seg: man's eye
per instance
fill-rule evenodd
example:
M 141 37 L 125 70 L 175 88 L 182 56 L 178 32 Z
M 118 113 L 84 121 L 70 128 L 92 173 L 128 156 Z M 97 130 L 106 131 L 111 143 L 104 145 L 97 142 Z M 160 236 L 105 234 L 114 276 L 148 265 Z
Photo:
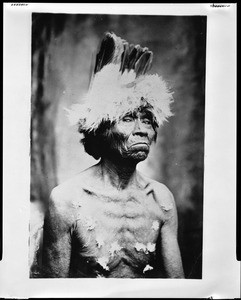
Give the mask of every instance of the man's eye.
M 151 123 L 150 119 L 146 118 L 145 118 L 141 120 L 143 121 L 142 122 L 145 124 L 149 124 L 147 125 L 151 124 Z
M 131 122 L 133 119 L 130 117 L 126 117 L 122 119 L 124 122 Z

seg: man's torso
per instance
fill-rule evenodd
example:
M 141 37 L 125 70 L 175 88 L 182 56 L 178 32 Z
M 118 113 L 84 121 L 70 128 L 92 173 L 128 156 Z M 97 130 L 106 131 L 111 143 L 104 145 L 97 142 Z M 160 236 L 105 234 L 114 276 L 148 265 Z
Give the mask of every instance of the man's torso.
M 159 231 L 164 219 L 163 213 L 152 192 L 147 185 L 144 188 L 140 187 L 133 189 L 129 189 L 125 192 L 121 191 L 112 192 L 103 190 L 98 190 L 92 187 L 82 187 L 76 191 L 71 203 L 71 217 L 73 221 L 70 229 L 72 248 L 70 277 L 146 277 L 154 271 L 158 263 L 157 259 Z

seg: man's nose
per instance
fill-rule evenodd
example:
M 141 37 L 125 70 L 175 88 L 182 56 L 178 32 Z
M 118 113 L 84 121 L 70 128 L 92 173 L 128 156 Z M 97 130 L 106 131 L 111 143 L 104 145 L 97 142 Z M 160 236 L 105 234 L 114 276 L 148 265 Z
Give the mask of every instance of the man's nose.
M 148 134 L 147 130 L 143 123 L 142 123 L 140 119 L 136 119 L 135 122 L 133 133 L 133 135 L 147 136 Z

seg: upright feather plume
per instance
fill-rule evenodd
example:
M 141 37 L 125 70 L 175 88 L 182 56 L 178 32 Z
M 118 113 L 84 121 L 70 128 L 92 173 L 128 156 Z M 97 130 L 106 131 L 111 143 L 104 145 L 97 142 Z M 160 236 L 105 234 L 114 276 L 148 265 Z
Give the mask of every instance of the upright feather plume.
M 126 41 L 117 36 L 113 33 L 107 32 L 104 37 L 101 44 L 100 49 L 96 57 L 96 62 L 94 70 L 94 75 L 98 72 L 106 65 L 111 63 L 120 65 L 120 72 L 122 73 L 127 70 L 127 71 L 134 70 L 136 74 L 136 76 L 143 75 L 150 69 L 152 61 L 153 54 L 147 47 L 143 48 L 139 45 L 135 45 L 131 44 L 131 45 Z
M 172 114 L 170 110 L 170 104 L 173 100 L 172 95 L 164 81 L 157 74 L 151 75 L 146 74 L 151 68 L 153 57 L 153 53 L 146 47 L 130 44 L 126 41 L 112 33 L 106 32 L 100 46 L 99 51 L 96 56 L 96 60 L 94 70 L 89 89 L 84 98 L 84 104 L 74 104 L 71 110 L 68 110 L 71 124 L 78 124 L 80 132 L 95 131 L 102 121 L 116 121 L 122 117 L 127 113 L 134 111 L 141 107 L 146 106 L 151 111 L 158 126 L 159 126 Z

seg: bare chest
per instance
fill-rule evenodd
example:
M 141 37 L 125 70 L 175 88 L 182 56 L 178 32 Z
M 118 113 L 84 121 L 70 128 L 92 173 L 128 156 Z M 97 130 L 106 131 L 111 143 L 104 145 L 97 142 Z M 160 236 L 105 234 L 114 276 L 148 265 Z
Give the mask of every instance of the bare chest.
M 100 195 L 92 194 L 86 194 L 86 198 L 76 210 L 76 220 L 74 225 L 75 249 L 79 257 L 94 268 L 106 271 L 120 274 L 120 269 L 130 273 L 132 269 L 141 270 L 152 260 L 156 252 L 156 244 L 162 222 L 162 217 L 160 209 L 153 198 L 147 196 L 144 192 L 136 191 L 123 194 Z

